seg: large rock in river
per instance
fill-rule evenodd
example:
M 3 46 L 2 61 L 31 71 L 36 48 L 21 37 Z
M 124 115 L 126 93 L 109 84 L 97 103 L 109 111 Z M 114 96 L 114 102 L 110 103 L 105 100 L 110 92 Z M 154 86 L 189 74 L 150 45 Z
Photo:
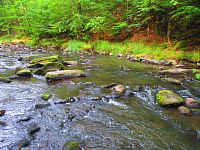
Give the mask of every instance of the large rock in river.
M 62 70 L 60 71 L 48 72 L 45 76 L 47 80 L 58 80 L 70 78 L 74 78 L 81 77 L 85 76 L 85 72 L 81 70 Z
M 24 69 L 19 71 L 15 74 L 21 77 L 32 77 L 32 75 L 31 71 L 27 69 Z
M 200 108 L 200 102 L 192 98 L 186 98 L 185 105 L 186 107 L 191 108 Z
M 183 103 L 185 101 L 182 97 L 175 93 L 169 90 L 161 90 L 163 91 L 159 91 L 156 95 L 156 99 L 157 103 L 161 105 L 161 106 L 176 105 Z
M 32 65 L 33 63 L 35 67 L 37 64 L 40 68 L 41 67 L 47 64 L 48 63 L 53 62 L 57 62 L 59 60 L 59 56 L 57 55 L 53 55 L 55 56 L 44 57 L 36 58 L 31 61 Z
M 41 68 L 37 69 L 34 73 L 34 74 L 43 75 L 44 75 L 48 72 L 50 72 L 64 69 L 64 65 L 62 63 L 58 62 L 51 62 L 46 64 Z

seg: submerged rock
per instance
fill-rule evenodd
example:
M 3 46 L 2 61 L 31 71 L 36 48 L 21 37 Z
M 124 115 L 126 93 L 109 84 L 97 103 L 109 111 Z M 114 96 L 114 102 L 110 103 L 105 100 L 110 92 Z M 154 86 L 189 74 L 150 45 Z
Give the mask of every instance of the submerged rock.
M 11 80 L 7 78 L 3 77 L 0 77 L 0 82 L 7 83 L 11 83 Z
M 191 112 L 190 111 L 187 107 L 181 106 L 178 108 L 179 113 L 186 115 L 189 115 Z
M 6 122 L 2 121 L 0 121 L 0 126 L 6 126 L 7 125 Z
M 76 116 L 73 114 L 69 114 L 68 117 L 68 118 L 71 122 Z
M 189 69 L 185 69 L 177 68 L 173 68 L 175 69 L 171 69 L 159 71 L 160 74 L 182 74 L 189 73 L 193 70 Z
M 48 101 L 46 100 L 50 100 L 48 99 L 53 95 L 46 93 L 45 93 L 41 95 L 42 99 Z
M 18 122 L 26 122 L 31 120 L 33 118 L 31 116 L 28 116 L 24 117 L 18 120 Z
M 173 105 L 177 105 L 183 103 L 185 100 L 180 96 L 172 91 L 168 90 L 161 90 L 163 91 L 159 91 L 156 95 L 156 100 L 159 105 L 164 106 Z
M 79 64 L 79 62 L 77 61 L 63 61 L 62 63 L 65 65 L 70 65 L 74 66 Z
M 187 98 L 185 102 L 186 107 L 193 108 L 199 108 L 200 106 L 200 102 L 192 98 Z
M 43 75 L 44 75 L 48 72 L 60 70 L 64 69 L 64 65 L 62 63 L 56 62 L 52 62 L 45 64 L 42 68 L 38 69 L 34 72 L 34 74 Z
M 193 113 L 192 114 L 196 115 L 200 115 L 200 109 L 191 109 L 189 110 Z
M 28 134 L 32 136 L 33 135 L 37 132 L 41 131 L 40 130 L 40 126 L 39 128 L 36 124 L 31 124 L 29 128 L 27 130 Z
M 200 130 L 198 130 L 197 133 L 197 139 L 200 140 Z
M 70 78 L 84 77 L 85 76 L 85 72 L 81 70 L 63 70 L 59 71 L 49 72 L 45 75 L 46 79 L 51 81 L 52 80 L 58 80 Z
M 32 75 L 31 71 L 27 69 L 24 69 L 19 71 L 15 74 L 21 77 L 32 77 Z
M 35 109 L 42 109 L 46 107 L 49 107 L 51 105 L 48 103 L 46 104 L 37 104 L 35 105 Z
M 8 78 L 11 80 L 19 79 L 21 78 L 17 75 L 13 75 Z
M 24 58 L 20 57 L 19 56 L 18 61 L 23 61 L 23 59 Z
M 0 116 L 3 116 L 4 115 L 6 111 L 4 110 L 0 110 Z
M 80 142 L 74 141 L 75 142 L 70 142 L 66 143 L 66 146 L 68 150 L 80 150 L 81 149 L 81 145 Z
M 17 142 L 16 144 L 19 149 L 26 147 L 28 147 L 29 146 L 31 142 L 30 139 L 26 138 L 24 139 L 23 139 Z

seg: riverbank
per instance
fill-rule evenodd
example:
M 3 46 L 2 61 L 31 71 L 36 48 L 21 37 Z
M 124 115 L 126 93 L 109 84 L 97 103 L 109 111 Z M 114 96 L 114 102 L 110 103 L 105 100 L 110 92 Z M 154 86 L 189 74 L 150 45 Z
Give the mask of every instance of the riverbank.
M 48 50 L 48 49 L 61 50 L 65 52 L 87 52 L 94 53 L 96 52 L 102 54 L 120 55 L 127 56 L 133 56 L 137 58 L 153 59 L 160 60 L 178 60 L 176 61 L 184 60 L 196 63 L 200 61 L 200 50 L 198 47 L 194 50 L 190 51 L 183 48 L 181 49 L 177 47 L 180 47 L 179 43 L 175 44 L 175 45 L 170 47 L 166 44 L 165 43 L 159 44 L 148 44 L 144 41 L 135 41 L 127 40 L 123 42 L 117 42 L 101 41 L 101 40 L 93 42 L 87 42 L 76 40 L 61 39 L 53 38 L 38 40 L 39 39 L 21 38 L 20 39 L 3 37 L 1 38 L 0 39 L 0 44 L 18 44 L 23 43 L 23 44 L 31 47 L 34 48 L 42 47 Z

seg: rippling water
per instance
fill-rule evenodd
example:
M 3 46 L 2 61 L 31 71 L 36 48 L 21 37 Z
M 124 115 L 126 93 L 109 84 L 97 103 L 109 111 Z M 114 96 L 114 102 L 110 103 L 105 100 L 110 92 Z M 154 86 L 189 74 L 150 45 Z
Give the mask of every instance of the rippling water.
M 175 108 L 161 108 L 155 102 L 155 93 L 161 89 L 168 89 L 176 91 L 184 97 L 193 97 L 199 100 L 200 94 L 200 83 L 192 81 L 185 81 L 182 86 L 175 85 L 166 82 L 162 82 L 156 72 L 155 66 L 153 66 L 137 63 L 132 63 L 126 60 L 121 60 L 116 58 L 99 56 L 85 56 L 83 59 L 78 56 L 63 56 L 63 59 L 70 60 L 78 60 L 84 64 L 76 67 L 67 67 L 71 69 L 76 68 L 86 70 L 87 78 L 72 79 L 48 84 L 43 76 L 35 76 L 30 79 L 26 79 L 14 80 L 11 84 L 0 83 L 0 110 L 6 110 L 6 114 L 0 118 L 1 123 L 0 126 L 0 149 L 5 150 L 9 149 L 13 150 L 21 148 L 25 150 L 60 150 L 65 149 L 65 143 L 71 141 L 80 141 L 83 147 L 88 149 L 107 150 L 150 149 L 195 150 L 200 148 L 200 142 L 197 138 L 197 131 L 200 130 L 200 116 L 183 116 L 179 114 Z M 23 51 L 8 52 L 1 49 L 0 56 L 0 72 L 1 76 L 8 76 L 12 75 L 15 68 L 21 66 L 26 66 L 28 62 L 18 61 L 18 57 L 37 56 L 50 55 L 46 53 Z M 133 91 L 134 96 L 127 96 L 119 98 L 115 98 L 115 94 L 103 88 L 103 86 L 111 83 L 124 84 L 127 90 Z M 41 99 L 41 93 L 50 93 L 54 96 L 47 102 Z M 63 101 L 73 97 L 74 102 L 64 103 Z

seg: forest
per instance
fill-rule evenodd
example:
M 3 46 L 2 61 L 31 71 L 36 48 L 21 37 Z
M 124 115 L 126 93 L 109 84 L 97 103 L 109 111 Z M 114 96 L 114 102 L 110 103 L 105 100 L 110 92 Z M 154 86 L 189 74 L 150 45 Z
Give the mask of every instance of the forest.
M 0 34 L 3 38 L 10 37 L 14 37 L 18 38 L 23 37 L 30 37 L 35 41 L 46 38 L 69 39 L 85 41 L 91 41 L 104 40 L 114 42 L 121 42 L 135 36 L 137 39 L 142 40 L 146 36 L 149 41 L 155 41 L 154 38 L 160 39 L 164 37 L 164 43 L 169 46 L 174 45 L 178 48 L 193 47 L 188 50 L 194 49 L 197 50 L 200 42 L 200 1 L 198 0 L 117 0 L 111 0 L 107 1 L 99 0 L 0 0 Z

